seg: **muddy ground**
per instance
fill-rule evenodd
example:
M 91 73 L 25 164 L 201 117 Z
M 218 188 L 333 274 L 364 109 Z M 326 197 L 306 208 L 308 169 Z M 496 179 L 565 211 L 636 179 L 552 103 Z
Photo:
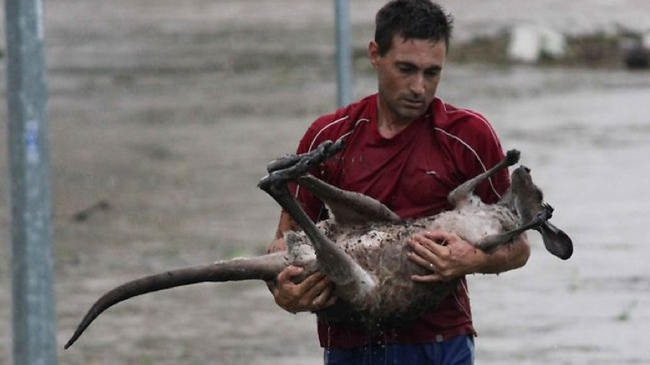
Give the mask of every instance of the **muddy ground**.
M 105 291 L 129 279 L 171 268 L 262 252 L 272 237 L 279 208 L 255 186 L 269 160 L 293 150 L 304 129 L 315 117 L 335 108 L 334 55 L 331 3 L 322 1 L 211 1 L 127 0 L 97 1 L 52 0 L 45 3 L 53 182 L 58 340 L 61 348 L 90 304 Z M 650 313 L 650 270 L 646 258 L 650 252 L 643 226 L 650 220 L 649 199 L 644 194 L 650 181 L 649 74 L 613 68 L 598 69 L 449 63 L 440 93 L 447 101 L 483 112 L 493 123 L 507 148 L 517 147 L 557 211 L 554 220 L 574 237 L 577 255 L 569 262 L 560 262 L 541 250 L 539 238 L 533 233 L 534 254 L 525 269 L 502 275 L 469 278 L 477 329 L 477 364 L 650 364 L 647 342 Z M 72 349 L 58 352 L 60 364 L 314 364 L 322 359 L 311 315 L 291 315 L 277 308 L 263 283 L 198 285 L 135 299 L 104 313 Z M 460 41 L 520 21 L 543 22 L 570 33 L 612 29 L 621 23 L 642 29 L 649 27 L 647 1 L 599 1 L 587 9 L 554 10 L 564 2 L 549 0 L 523 5 L 516 1 L 465 1 L 443 1 L 456 16 Z M 0 364 L 11 364 L 11 314 L 8 174 L 6 148 L 0 149 L 0 239 Z M 371 18 L 382 1 L 352 1 L 353 45 L 361 50 L 372 34 Z M 355 97 L 374 91 L 374 78 L 362 56 L 355 60 Z M 79 223 L 73 214 L 104 201 L 109 206 Z M 0 140 L 6 141 L 6 128 L 1 128 Z

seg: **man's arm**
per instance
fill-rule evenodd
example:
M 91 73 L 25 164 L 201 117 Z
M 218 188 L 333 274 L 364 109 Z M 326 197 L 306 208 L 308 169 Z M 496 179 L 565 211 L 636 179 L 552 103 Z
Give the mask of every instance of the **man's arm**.
M 420 282 L 434 282 L 447 281 L 465 275 L 477 273 L 494 274 L 516 269 L 525 265 L 530 255 L 530 246 L 526 235 L 522 234 L 511 243 L 501 246 L 492 253 L 486 253 L 463 240 L 457 235 L 453 233 L 437 231 L 414 235 L 408 240 L 412 250 L 408 255 L 410 260 L 430 270 L 432 274 L 420 276 L 413 276 L 412 280 Z
M 488 254 L 478 249 L 455 234 L 447 232 L 431 232 L 425 234 L 412 236 L 409 243 L 413 251 L 409 258 L 413 261 L 431 270 L 433 274 L 413 278 L 418 281 L 444 281 L 465 275 L 477 273 L 494 274 L 516 269 L 525 265 L 530 256 L 530 246 L 526 235 L 522 234 L 509 243 L 501 246 L 494 251 Z M 471 152 L 466 148 L 461 148 L 458 152 L 457 160 L 462 161 L 465 168 L 463 172 L 465 176 L 477 176 L 485 171 L 487 166 L 495 166 L 505 157 L 501 145 L 492 128 L 482 117 L 471 122 L 471 128 L 466 128 L 457 132 L 464 134 L 459 137 L 467 142 L 473 147 Z M 476 187 L 474 194 L 487 204 L 492 204 L 498 201 L 510 185 L 510 180 L 507 168 L 503 169 Z
M 522 267 L 526 264 L 530 256 L 530 245 L 526 234 L 524 233 L 515 238 L 512 243 L 504 245 L 498 248 L 494 253 L 486 255 L 486 259 L 474 273 L 491 274 L 497 274 Z
M 274 239 L 268 249 L 268 253 L 286 250 L 286 245 L 284 241 L 284 233 L 291 230 L 295 231 L 300 229 L 293 219 L 282 209 L 279 222 L 276 231 Z
M 324 274 L 317 272 L 308 276 L 298 283 L 293 283 L 303 272 L 303 268 L 295 266 L 289 266 L 280 273 L 274 283 L 268 283 L 269 288 L 273 294 L 276 304 L 287 311 L 293 313 L 308 311 L 316 311 L 329 307 L 335 303 L 336 297 L 332 296 L 332 291 L 333 287 L 331 283 Z M 286 244 L 283 237 L 286 230 L 295 230 L 299 227 L 286 212 L 282 211 L 275 237 L 268 250 L 269 253 L 279 251 L 286 250 Z

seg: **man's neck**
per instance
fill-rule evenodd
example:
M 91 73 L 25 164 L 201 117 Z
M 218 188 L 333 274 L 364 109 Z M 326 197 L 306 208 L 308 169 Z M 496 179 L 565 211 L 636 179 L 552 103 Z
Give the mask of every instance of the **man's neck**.
M 386 107 L 382 105 L 381 101 L 378 100 L 377 105 L 377 128 L 379 133 L 383 138 L 390 139 L 394 137 L 409 126 L 413 120 L 409 120 L 401 119 L 396 116 L 392 113 L 388 112 Z
M 402 131 L 407 128 L 410 122 L 402 123 L 393 123 L 389 121 L 383 121 L 379 117 L 377 124 L 378 132 L 383 138 L 390 139 L 394 137 Z

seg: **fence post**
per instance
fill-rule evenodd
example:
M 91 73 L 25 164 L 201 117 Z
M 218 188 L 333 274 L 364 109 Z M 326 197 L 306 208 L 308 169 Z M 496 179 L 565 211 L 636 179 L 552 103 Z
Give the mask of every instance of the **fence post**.
M 348 0 L 335 0 L 336 26 L 336 39 L 337 61 L 337 102 L 339 107 L 345 106 L 352 101 L 351 92 L 352 77 L 351 54 L 350 33 L 349 4 Z
M 17 365 L 53 365 L 57 363 L 55 307 L 54 303 L 51 217 L 50 153 L 46 106 L 47 101 L 42 0 L 5 0 L 5 21 L 7 45 L 7 97 L 9 120 L 9 158 L 11 182 L 12 289 L 13 299 L 13 363 Z

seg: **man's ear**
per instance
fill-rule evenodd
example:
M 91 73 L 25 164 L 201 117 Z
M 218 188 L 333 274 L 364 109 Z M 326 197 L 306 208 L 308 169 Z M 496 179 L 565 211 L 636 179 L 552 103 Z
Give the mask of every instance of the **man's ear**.
M 373 40 L 369 42 L 368 49 L 368 53 L 370 61 L 373 67 L 377 68 L 379 63 L 379 60 L 381 57 L 379 53 L 379 47 L 377 43 Z

